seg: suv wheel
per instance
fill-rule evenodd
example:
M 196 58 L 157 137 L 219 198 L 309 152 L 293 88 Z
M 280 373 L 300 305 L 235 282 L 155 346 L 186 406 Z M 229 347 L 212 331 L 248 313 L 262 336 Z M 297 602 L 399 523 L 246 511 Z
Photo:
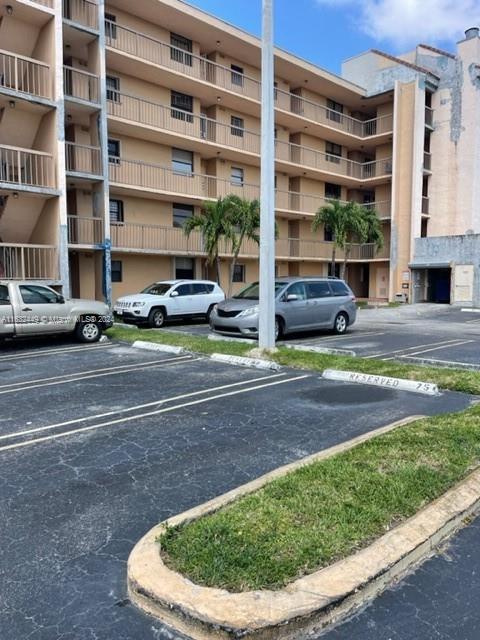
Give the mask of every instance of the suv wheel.
M 98 342 L 102 334 L 102 330 L 100 326 L 97 322 L 93 320 L 89 321 L 80 320 L 77 325 L 75 332 L 75 335 L 78 340 L 85 343 L 93 343 Z
M 152 309 L 149 315 L 148 319 L 148 323 L 150 327 L 155 328 L 160 328 L 164 325 L 166 318 L 166 312 L 162 309 L 158 308 L 156 309 Z
M 213 304 L 211 304 L 208 309 L 205 317 L 207 322 L 210 322 L 210 317 L 212 312 L 215 305 Z
M 343 312 L 339 312 L 336 317 L 334 324 L 334 332 L 337 334 L 342 334 L 346 333 L 348 326 L 348 316 Z

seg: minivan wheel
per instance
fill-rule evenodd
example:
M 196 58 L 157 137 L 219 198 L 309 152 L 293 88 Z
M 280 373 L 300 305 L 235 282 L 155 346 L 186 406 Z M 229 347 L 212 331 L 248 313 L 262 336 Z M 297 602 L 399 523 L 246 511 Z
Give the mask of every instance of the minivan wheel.
M 102 334 L 102 330 L 98 323 L 94 321 L 86 321 L 80 320 L 77 325 L 75 332 L 76 338 L 80 341 L 86 343 L 93 343 L 98 342 Z
M 164 324 L 166 319 L 166 315 L 163 309 L 152 309 L 149 315 L 148 319 L 148 323 L 150 327 L 155 328 L 161 328 Z
M 277 317 L 275 319 L 275 341 L 279 340 L 282 337 L 283 333 L 283 322 L 281 318 Z
M 334 332 L 337 334 L 342 334 L 346 333 L 348 326 L 348 316 L 344 312 L 340 312 L 335 318 L 334 327 Z

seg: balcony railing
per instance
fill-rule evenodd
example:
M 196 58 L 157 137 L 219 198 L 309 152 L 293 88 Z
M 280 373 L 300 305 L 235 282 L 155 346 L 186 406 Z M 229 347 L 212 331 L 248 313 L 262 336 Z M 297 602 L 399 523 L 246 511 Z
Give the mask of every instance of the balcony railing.
M 66 172 L 87 174 L 97 176 L 102 175 L 101 151 L 99 147 L 74 143 L 70 142 L 65 142 L 66 162 Z
M 58 279 L 58 263 L 56 247 L 47 245 L 17 244 L 12 244 L 0 243 L 0 278 L 16 280 L 54 280 Z
M 32 1 L 38 4 L 39 4 L 48 8 L 53 8 L 53 6 L 54 0 L 34 0 Z
M 424 151 L 424 155 L 423 166 L 424 171 L 431 171 L 431 153 L 426 151 Z
M 429 215 L 429 197 L 425 196 L 422 196 L 422 198 L 421 213 L 424 214 Z
M 81 25 L 94 29 L 98 29 L 98 7 L 96 3 L 90 0 L 63 0 L 63 17 L 68 20 Z
M 64 65 L 64 95 L 97 104 L 99 103 L 99 80 L 98 76 L 89 72 Z
M 68 243 L 73 244 L 88 245 L 88 246 L 100 244 L 104 243 L 104 228 L 103 219 L 101 218 L 77 216 L 68 216 Z
M 433 116 L 434 112 L 432 108 L 426 106 L 425 109 L 425 125 L 430 128 L 433 128 Z
M 106 44 L 112 48 L 137 57 L 152 63 L 182 74 L 258 101 L 261 94 L 261 84 L 258 79 L 233 71 L 229 68 L 187 51 L 178 48 L 142 33 L 107 20 L 105 24 L 106 32 Z M 275 104 L 277 108 L 359 137 L 368 137 L 391 132 L 393 128 L 393 115 L 389 114 L 364 121 L 353 118 L 291 93 L 275 89 Z
M 0 50 L 0 87 L 12 90 L 17 92 L 24 93 L 44 98 L 52 98 L 52 84 L 51 79 L 50 66 L 43 62 L 2 50 Z
M 9 183 L 16 186 L 27 186 L 55 188 L 55 173 L 52 155 L 44 152 L 4 145 L 0 145 L 0 182 Z

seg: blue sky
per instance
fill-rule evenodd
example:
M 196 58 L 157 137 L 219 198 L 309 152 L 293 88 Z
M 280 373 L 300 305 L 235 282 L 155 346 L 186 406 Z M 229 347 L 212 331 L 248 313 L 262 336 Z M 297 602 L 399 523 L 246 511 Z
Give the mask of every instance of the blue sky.
M 342 60 L 370 48 L 378 47 L 391 53 L 407 51 L 418 42 L 426 42 L 453 51 L 465 28 L 480 23 L 480 0 L 275 0 L 275 41 L 277 45 L 336 73 L 340 72 Z M 192 4 L 256 35 L 260 35 L 261 9 L 261 0 L 187 0 Z

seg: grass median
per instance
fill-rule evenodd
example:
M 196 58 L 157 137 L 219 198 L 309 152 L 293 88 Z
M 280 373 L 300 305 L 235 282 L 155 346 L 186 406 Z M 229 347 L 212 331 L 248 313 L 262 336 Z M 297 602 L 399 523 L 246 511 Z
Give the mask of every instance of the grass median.
M 463 478 L 480 463 L 480 407 L 475 406 L 463 412 L 424 419 L 373 439 L 335 457 L 308 465 L 270 483 L 260 490 L 214 513 L 182 526 L 169 528 L 160 538 L 163 559 L 169 567 L 189 577 L 194 583 L 237 592 L 256 589 L 278 589 L 298 578 L 330 564 L 358 550 L 422 508 Z
M 441 388 L 480 396 L 480 372 L 446 368 L 442 368 L 400 363 L 393 360 L 386 361 L 371 359 L 296 351 L 281 347 L 272 358 L 279 363 L 286 366 L 312 370 L 320 372 L 327 368 L 334 368 L 358 372 L 403 378 L 434 383 Z M 113 339 L 131 342 L 142 340 L 180 346 L 190 351 L 209 355 L 215 352 L 233 355 L 246 355 L 256 344 L 253 340 L 251 345 L 241 342 L 210 340 L 206 337 L 165 330 L 155 330 L 115 327 L 107 331 L 108 335 Z

